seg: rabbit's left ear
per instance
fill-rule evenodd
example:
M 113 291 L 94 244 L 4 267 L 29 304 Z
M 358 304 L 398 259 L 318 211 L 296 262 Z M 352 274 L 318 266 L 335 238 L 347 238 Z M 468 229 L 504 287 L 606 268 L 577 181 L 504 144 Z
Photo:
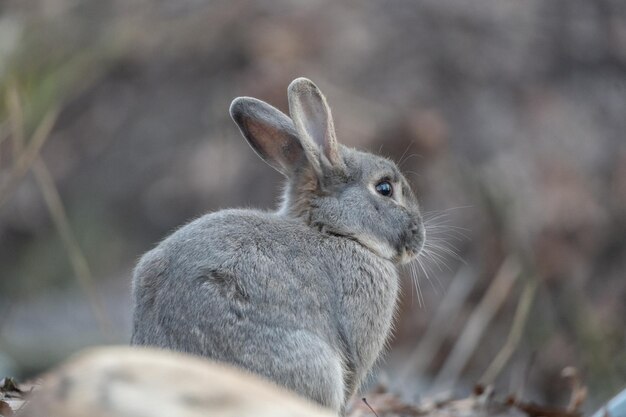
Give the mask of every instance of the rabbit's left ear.
M 343 164 L 338 143 L 336 137 L 331 111 L 324 96 L 316 85 L 311 81 L 305 78 L 297 78 L 289 85 L 288 92 L 290 115 L 298 132 L 304 149 L 311 164 L 317 169 L 329 165 L 334 168 L 341 168 Z
M 249 97 L 241 97 L 234 99 L 230 107 L 230 114 L 245 138 L 256 153 L 266 162 L 284 175 L 290 177 L 306 160 L 298 135 L 291 119 L 274 107 L 260 100 Z

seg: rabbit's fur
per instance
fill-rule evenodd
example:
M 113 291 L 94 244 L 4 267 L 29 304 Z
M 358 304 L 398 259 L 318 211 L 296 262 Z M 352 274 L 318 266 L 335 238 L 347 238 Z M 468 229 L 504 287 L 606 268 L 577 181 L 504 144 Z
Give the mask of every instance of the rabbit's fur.
M 246 97 L 234 99 L 230 109 L 231 115 L 250 145 L 261 158 L 288 178 L 283 204 L 277 212 L 250 210 L 225 210 L 206 215 L 180 228 L 141 259 L 134 272 L 134 294 L 135 306 L 132 344 L 156 346 L 195 354 L 233 364 L 263 376 L 341 413 L 379 355 L 390 331 L 398 292 L 397 265 L 415 257 L 424 244 L 425 233 L 416 198 L 396 165 L 387 159 L 345 147 L 337 143 L 330 110 L 323 95 L 311 81 L 299 77 L 288 88 L 290 117 L 264 102 Z M 376 189 L 382 180 L 393 185 L 393 194 L 385 197 Z

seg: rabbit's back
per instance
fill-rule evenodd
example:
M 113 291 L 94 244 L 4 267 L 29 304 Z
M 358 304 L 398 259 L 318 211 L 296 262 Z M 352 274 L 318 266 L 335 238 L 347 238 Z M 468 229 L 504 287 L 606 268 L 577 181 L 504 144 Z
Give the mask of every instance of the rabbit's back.
M 135 270 L 134 280 L 137 314 L 155 314 L 159 325 L 167 324 L 169 316 L 177 327 L 207 316 L 222 320 L 270 321 L 279 320 L 286 326 L 305 326 L 311 321 L 303 319 L 314 317 L 320 320 L 327 314 L 336 285 L 317 256 L 325 244 L 318 234 L 300 222 L 279 217 L 275 214 L 243 210 L 226 210 L 204 216 L 184 226 L 143 257 Z

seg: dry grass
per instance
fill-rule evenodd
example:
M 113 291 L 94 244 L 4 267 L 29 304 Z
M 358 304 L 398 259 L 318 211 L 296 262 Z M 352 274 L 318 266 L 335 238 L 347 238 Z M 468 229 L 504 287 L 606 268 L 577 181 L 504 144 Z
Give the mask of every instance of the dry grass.
M 111 330 L 111 325 L 99 296 L 95 289 L 94 280 L 87 260 L 81 248 L 76 239 L 70 224 L 67 213 L 58 190 L 50 173 L 44 161 L 40 156 L 40 151 L 48 138 L 53 128 L 59 112 L 57 108 L 53 108 L 48 111 L 40 122 L 28 141 L 25 137 L 25 120 L 22 102 L 18 88 L 15 84 L 10 84 L 7 90 L 6 104 L 9 130 L 5 137 L 11 137 L 11 165 L 2 176 L 4 180 L 0 183 L 0 207 L 16 189 L 27 173 L 32 172 L 41 192 L 50 215 L 64 247 L 76 278 L 89 300 L 91 308 L 99 325 L 103 336 L 109 337 Z

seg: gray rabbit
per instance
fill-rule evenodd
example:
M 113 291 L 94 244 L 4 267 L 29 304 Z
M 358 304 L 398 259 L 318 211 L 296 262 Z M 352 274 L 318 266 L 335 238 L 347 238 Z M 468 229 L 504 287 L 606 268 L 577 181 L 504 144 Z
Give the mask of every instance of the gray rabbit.
M 382 350 L 391 329 L 399 288 L 397 266 L 413 259 L 424 246 L 425 233 L 417 201 L 408 184 L 396 165 L 387 159 L 345 147 L 337 142 L 330 110 L 320 90 L 309 79 L 297 78 L 288 88 L 290 118 L 267 103 L 248 97 L 237 98 L 231 103 L 230 114 L 252 148 L 263 160 L 287 177 L 283 201 L 278 212 L 231 209 L 208 214 L 182 227 L 141 258 L 134 272 L 133 284 L 135 308 L 132 344 L 156 346 L 199 355 L 232 364 L 258 374 L 340 413 L 361 384 Z

